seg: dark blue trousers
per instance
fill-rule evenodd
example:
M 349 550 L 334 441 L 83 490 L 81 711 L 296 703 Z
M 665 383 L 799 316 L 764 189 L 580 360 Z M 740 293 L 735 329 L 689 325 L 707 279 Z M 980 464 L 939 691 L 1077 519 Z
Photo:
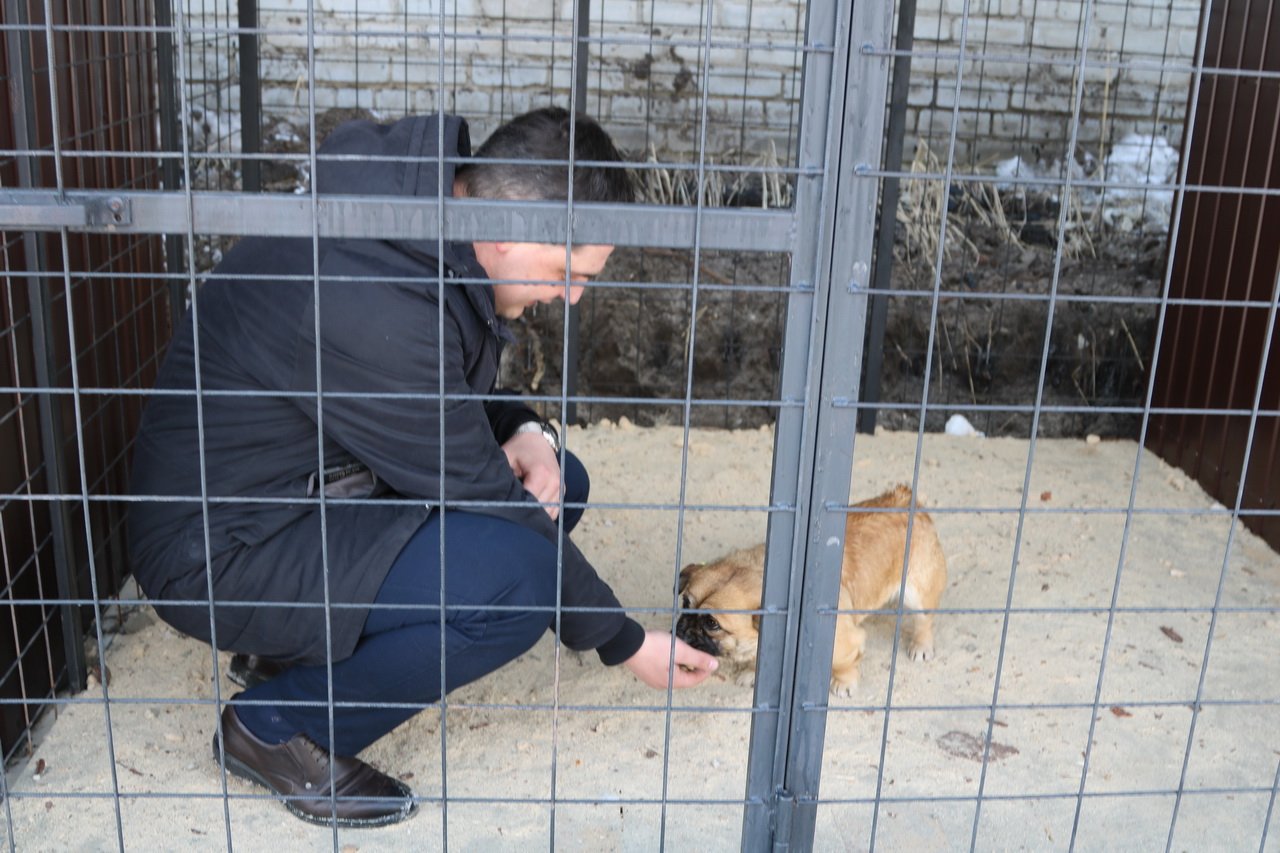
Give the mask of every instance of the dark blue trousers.
M 539 534 L 518 524 L 488 515 L 453 510 L 433 513 L 402 550 L 383 583 L 352 656 L 333 663 L 333 743 L 329 738 L 328 671 L 327 666 L 295 666 L 273 679 L 243 692 L 238 699 L 256 703 L 237 706 L 237 714 L 255 736 L 279 744 L 302 732 L 335 754 L 353 756 L 447 692 L 492 672 L 530 649 L 553 623 L 557 588 L 557 546 Z M 565 454 L 565 503 L 586 503 L 589 483 L 585 469 L 576 457 Z M 582 515 L 582 507 L 564 509 L 564 530 L 571 530 Z M 440 608 L 442 567 L 445 609 Z

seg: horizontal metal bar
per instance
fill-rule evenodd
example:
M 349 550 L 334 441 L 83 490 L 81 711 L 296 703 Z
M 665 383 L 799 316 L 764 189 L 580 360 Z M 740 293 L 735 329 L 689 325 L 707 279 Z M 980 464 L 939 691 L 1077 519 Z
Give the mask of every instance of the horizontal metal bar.
M 64 228 L 80 228 L 88 224 L 88 212 L 84 203 L 73 203 L 63 199 L 22 201 L 9 199 L 17 193 L 4 193 L 5 198 L 0 198 L 0 223 L 5 223 L 5 227 L 8 231 L 8 223 L 22 223 L 22 228 L 29 230 L 44 230 Z
M 51 230 L 60 228 L 118 233 L 185 234 L 189 228 L 197 234 L 250 235 L 309 237 L 316 232 L 322 237 L 431 240 L 440 238 L 438 199 L 427 198 L 323 196 L 313 202 L 310 196 L 215 192 L 195 192 L 190 195 L 174 192 L 59 192 L 52 190 L 0 190 L 0 230 Z M 574 204 L 572 234 L 574 243 L 647 246 L 686 249 L 694 246 L 695 227 L 700 223 L 702 248 L 745 251 L 789 252 L 797 229 L 793 211 L 732 208 L 698 208 L 624 204 Z M 565 203 L 448 199 L 444 201 L 444 239 L 454 241 L 485 239 L 564 244 L 568 229 Z M 129 212 L 123 222 L 91 212 L 116 209 Z
M 887 804 L 1005 802 L 1036 800 L 1100 800 L 1166 797 L 1176 794 L 1188 796 L 1265 795 L 1271 791 L 1271 786 L 1256 786 L 1167 789 L 1152 788 L 1135 790 L 1066 792 L 1028 791 L 1006 794 L 970 794 L 858 797 L 811 797 L 807 802 L 829 806 Z M 447 795 L 413 795 L 413 802 L 438 806 L 485 805 L 557 807 L 576 806 L 642 807 L 676 803 L 685 806 L 719 807 L 757 805 L 759 800 L 751 798 L 666 798 L 613 796 L 585 797 L 553 796 L 462 796 L 451 793 Z M 147 800 L 262 802 L 274 795 L 256 790 L 250 793 L 148 791 L 128 792 L 129 799 Z M 85 792 L 55 791 L 41 788 L 35 791 L 12 790 L 7 793 L 15 800 L 39 798 L 58 801 L 109 800 L 123 795 L 112 792 Z M 664 712 L 666 708 L 659 706 L 638 710 Z M 688 713 L 691 709 L 679 706 L 680 713 Z M 451 708 L 468 706 L 450 703 Z M 100 707 L 102 700 L 93 700 Z
M 1093 616 L 1111 613 L 1122 615 L 1195 615 L 1215 613 L 1235 616 L 1254 615 L 1274 615 L 1280 612 L 1280 606 L 1139 606 L 1077 605 L 1056 607 L 995 607 L 939 608 L 902 611 L 906 615 L 924 613 L 949 616 L 988 616 L 997 615 L 1036 616 Z M 244 600 L 232 599 L 216 599 L 221 606 L 250 606 L 283 611 L 332 609 L 337 610 L 395 610 L 433 612 L 479 612 L 618 613 L 619 608 L 520 605 L 434 604 L 374 604 Z M 746 609 L 625 606 L 625 612 L 635 615 L 655 615 L 677 613 L 711 614 L 780 615 L 789 612 L 787 607 Z M 25 598 L 5 599 L 5 606 L 22 607 L 57 606 L 93 606 L 93 598 Z M 891 607 L 880 609 L 853 609 L 819 608 L 822 614 L 854 614 L 895 616 L 899 613 Z M 170 600 L 167 604 L 174 607 L 208 607 L 207 599 Z M 112 599 L 112 606 L 149 606 L 149 599 Z M 1134 700 L 1134 704 L 1186 704 L 1194 699 L 1141 702 Z M 1081 700 L 1061 707 L 1090 707 L 1093 703 Z M 894 705 L 893 707 L 919 710 L 935 706 Z M 1262 700 L 1215 700 L 1221 702 L 1254 702 Z M 1000 703 L 1000 708 L 1017 708 L 1017 704 Z M 1271 704 L 1280 704 L 1279 695 L 1266 701 Z M 1029 703 L 1028 708 L 1048 707 L 1040 703 Z M 6 700 L 0 697 L 0 706 L 7 701 L 22 703 L 21 699 Z M 990 702 L 973 707 L 990 709 Z M 862 708 L 876 708 L 884 705 L 870 705 Z M 1202 700 L 1200 704 L 1210 704 L 1209 700 Z

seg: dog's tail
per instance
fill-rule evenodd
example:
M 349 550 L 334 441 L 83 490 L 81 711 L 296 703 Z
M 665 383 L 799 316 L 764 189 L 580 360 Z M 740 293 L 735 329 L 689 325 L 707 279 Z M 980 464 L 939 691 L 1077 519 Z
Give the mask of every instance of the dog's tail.
M 899 483 L 878 496 L 864 503 L 869 506 L 884 509 L 909 509 L 912 499 L 912 491 L 909 485 L 904 483 Z
M 896 507 L 909 508 L 912 500 L 912 491 L 909 485 L 905 483 L 899 483 L 886 493 L 886 505 Z

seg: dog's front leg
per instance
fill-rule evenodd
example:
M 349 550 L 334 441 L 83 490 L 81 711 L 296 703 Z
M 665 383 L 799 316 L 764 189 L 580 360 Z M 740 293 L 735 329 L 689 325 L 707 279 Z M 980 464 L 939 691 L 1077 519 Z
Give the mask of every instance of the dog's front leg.
M 866 636 L 864 629 L 857 625 L 851 615 L 845 614 L 837 617 L 835 646 L 833 657 L 830 690 L 831 694 L 838 697 L 851 697 L 858 686 L 860 665 Z

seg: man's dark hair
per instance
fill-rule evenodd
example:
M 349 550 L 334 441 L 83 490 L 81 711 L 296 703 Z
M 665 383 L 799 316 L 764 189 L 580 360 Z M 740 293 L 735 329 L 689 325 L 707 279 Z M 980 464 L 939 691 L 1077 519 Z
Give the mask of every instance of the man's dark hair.
M 468 196 L 491 199 L 555 201 L 568 199 L 570 138 L 573 142 L 573 197 L 576 202 L 629 202 L 634 200 L 634 190 L 620 154 L 606 131 L 593 119 L 581 112 L 573 116 L 562 107 L 545 107 L 517 116 L 496 129 L 474 154 L 478 161 L 462 164 L 455 175 L 465 185 Z M 559 161 L 527 165 L 514 162 L 486 162 L 484 161 Z M 585 165 L 585 161 L 620 164 L 616 166 Z

